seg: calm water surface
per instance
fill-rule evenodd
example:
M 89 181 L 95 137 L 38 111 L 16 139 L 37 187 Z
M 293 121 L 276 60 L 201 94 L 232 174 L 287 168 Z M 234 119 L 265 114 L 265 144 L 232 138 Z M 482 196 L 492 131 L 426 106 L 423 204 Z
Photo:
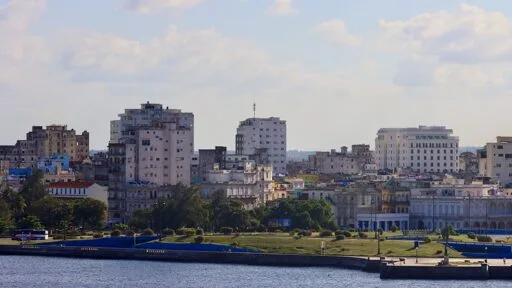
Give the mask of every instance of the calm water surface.
M 0 287 L 18 288 L 41 287 L 59 288 L 64 287 L 182 287 L 261 287 L 313 287 L 317 288 L 338 287 L 357 287 L 366 288 L 375 287 L 384 288 L 388 287 L 411 288 L 436 287 L 449 288 L 494 287 L 505 288 L 512 287 L 512 282 L 502 281 L 410 281 L 380 280 L 377 274 L 370 274 L 358 271 L 323 268 L 291 268 L 233 265 L 205 264 L 192 264 L 157 262 L 73 259 L 65 258 L 50 258 L 26 256 L 0 256 Z

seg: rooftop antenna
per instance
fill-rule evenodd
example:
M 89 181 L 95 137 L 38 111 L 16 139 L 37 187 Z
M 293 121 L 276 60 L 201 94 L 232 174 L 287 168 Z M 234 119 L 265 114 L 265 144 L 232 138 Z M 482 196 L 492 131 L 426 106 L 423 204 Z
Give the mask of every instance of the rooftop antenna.
M 254 95 L 253 106 L 253 119 L 257 118 L 256 117 L 256 104 L 255 97 Z

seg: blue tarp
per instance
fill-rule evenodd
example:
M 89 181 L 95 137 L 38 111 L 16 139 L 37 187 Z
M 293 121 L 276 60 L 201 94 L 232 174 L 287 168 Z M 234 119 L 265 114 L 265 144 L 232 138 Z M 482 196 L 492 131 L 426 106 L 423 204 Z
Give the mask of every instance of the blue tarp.
M 476 258 L 485 258 L 485 255 L 488 255 L 488 258 L 512 258 L 512 245 L 502 244 L 493 244 L 471 243 L 467 243 L 449 242 L 448 246 L 457 251 L 461 252 L 465 257 Z
M 39 245 L 43 245 L 56 246 L 61 245 L 75 247 L 97 247 L 120 248 L 133 248 L 134 244 L 134 240 L 133 237 L 108 237 L 106 238 L 95 239 L 89 240 L 74 240 L 53 242 L 38 244 Z M 141 236 L 135 238 L 136 243 L 139 244 L 144 243 L 158 239 L 158 237 L 154 236 Z
M 472 230 L 467 229 L 464 229 L 455 231 L 460 234 L 465 234 L 472 233 L 484 235 L 512 235 L 512 229 L 501 230 L 495 229 L 470 229 Z

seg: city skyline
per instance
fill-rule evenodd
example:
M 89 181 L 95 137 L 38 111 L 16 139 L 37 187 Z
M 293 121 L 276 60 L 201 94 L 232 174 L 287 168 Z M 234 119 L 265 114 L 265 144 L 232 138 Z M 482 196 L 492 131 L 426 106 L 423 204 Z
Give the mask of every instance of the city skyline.
M 5 108 L 0 115 L 3 126 L 0 143 L 11 146 L 34 126 L 63 124 L 78 131 L 90 131 L 90 149 L 106 149 L 109 138 L 109 123 L 127 108 L 135 108 L 148 101 L 195 114 L 195 149 L 223 145 L 234 151 L 236 130 L 239 122 L 252 117 L 252 103 L 256 99 L 256 117 L 279 117 L 287 122 L 287 150 L 325 150 L 363 143 L 373 146 L 378 129 L 391 127 L 446 126 L 459 136 L 461 146 L 480 146 L 511 133 L 509 110 L 512 104 L 512 3 L 501 1 L 430 1 L 426 3 L 409 3 L 397 0 L 386 3 L 324 1 L 320 4 L 297 0 L 257 1 L 230 0 L 190 1 L 162 0 L 65 2 L 61 1 L 0 1 L 0 38 L 0 59 L 0 100 Z

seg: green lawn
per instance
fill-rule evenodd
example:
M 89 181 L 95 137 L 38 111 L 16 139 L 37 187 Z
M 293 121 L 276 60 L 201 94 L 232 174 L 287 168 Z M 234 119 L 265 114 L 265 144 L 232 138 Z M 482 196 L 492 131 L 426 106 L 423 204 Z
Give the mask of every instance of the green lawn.
M 359 256 L 377 256 L 377 241 L 373 239 L 348 239 L 337 241 L 333 238 L 303 237 L 299 239 L 286 235 L 271 235 L 260 234 L 256 235 L 227 236 L 223 235 L 205 235 L 205 243 L 212 243 L 228 245 L 232 245 L 235 243 L 241 247 L 257 249 L 269 253 L 296 254 L 320 254 L 321 250 L 321 243 L 325 242 L 325 255 L 332 255 Z M 412 241 L 405 241 L 387 240 L 381 242 L 381 255 L 391 257 L 404 256 L 414 257 L 416 254 Z M 421 245 L 418 251 L 418 256 L 423 257 L 438 257 L 442 256 L 444 247 L 441 243 L 434 242 Z M 193 242 L 193 237 L 174 236 L 165 238 L 164 241 L 169 242 Z M 461 257 L 460 253 L 449 249 L 450 256 L 455 257 Z

